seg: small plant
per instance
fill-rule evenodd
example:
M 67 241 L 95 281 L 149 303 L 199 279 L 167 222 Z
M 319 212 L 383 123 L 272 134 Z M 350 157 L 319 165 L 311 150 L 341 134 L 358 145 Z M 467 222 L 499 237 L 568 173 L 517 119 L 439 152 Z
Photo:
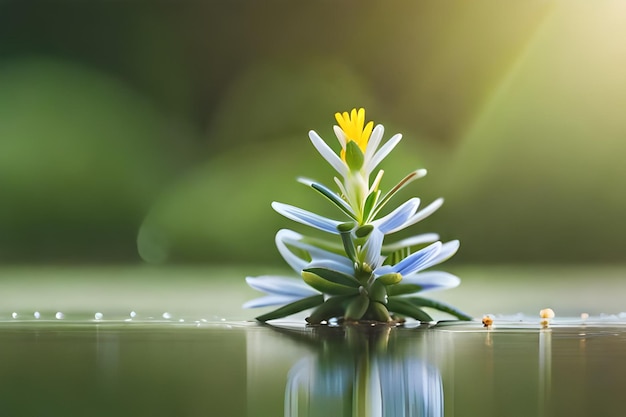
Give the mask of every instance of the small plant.
M 448 305 L 417 296 L 420 292 L 456 287 L 460 282 L 459 278 L 446 272 L 425 270 L 441 263 L 455 254 L 459 246 L 459 240 L 441 243 L 438 235 L 432 233 L 418 235 L 395 242 L 388 242 L 392 234 L 413 225 L 427 217 L 442 205 L 443 199 L 438 199 L 419 211 L 420 198 L 411 198 L 384 216 L 380 215 L 396 193 L 413 181 L 426 175 L 426 170 L 420 169 L 410 173 L 384 194 L 379 187 L 384 171 L 379 169 L 370 181 L 372 174 L 403 137 L 398 133 L 380 147 L 385 129 L 381 124 L 374 127 L 373 122 L 365 123 L 365 112 L 363 108 L 335 115 L 338 125 L 333 128 L 342 149 L 339 154 L 332 150 L 314 130 L 309 132 L 310 140 L 319 153 L 340 175 L 334 179 L 338 191 L 312 180 L 300 178 L 300 182 L 310 187 L 336 206 L 343 216 L 342 220 L 330 219 L 291 205 L 275 202 L 271 204 L 275 211 L 292 220 L 330 234 L 329 240 L 305 236 L 290 230 L 279 230 L 275 239 L 278 250 L 288 264 L 301 276 L 302 280 L 277 276 L 247 277 L 247 282 L 251 287 L 268 294 L 243 305 L 247 308 L 283 305 L 279 308 L 256 318 L 261 322 L 286 316 L 308 309 L 314 309 L 306 321 L 312 324 L 326 323 L 331 320 L 393 322 L 408 316 L 426 323 L 433 320 L 422 308 L 427 307 L 448 313 L 462 320 L 470 320 L 469 316 Z

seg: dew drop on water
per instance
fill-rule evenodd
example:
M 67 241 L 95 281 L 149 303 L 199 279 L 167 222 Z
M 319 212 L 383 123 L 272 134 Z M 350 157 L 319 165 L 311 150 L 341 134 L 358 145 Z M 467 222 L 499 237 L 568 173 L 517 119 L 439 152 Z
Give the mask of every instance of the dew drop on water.
M 99 312 L 96 312 L 94 316 L 95 319 L 97 320 L 101 320 L 103 318 L 103 314 Z
M 165 311 L 162 315 L 163 318 L 166 319 L 171 319 L 172 317 L 170 313 L 166 312 Z
M 136 312 L 135 311 L 131 311 L 130 313 L 130 317 L 133 318 L 137 317 L 136 316 Z
M 13 319 L 16 319 L 18 316 L 19 315 L 15 312 L 13 312 L 11 316 L 12 316 Z
M 58 312 L 55 314 L 55 318 L 59 320 L 64 319 L 64 313 L 60 312 Z
M 33 313 L 35 319 L 39 319 L 41 315 L 40 314 L 38 311 L 35 311 L 34 314 Z

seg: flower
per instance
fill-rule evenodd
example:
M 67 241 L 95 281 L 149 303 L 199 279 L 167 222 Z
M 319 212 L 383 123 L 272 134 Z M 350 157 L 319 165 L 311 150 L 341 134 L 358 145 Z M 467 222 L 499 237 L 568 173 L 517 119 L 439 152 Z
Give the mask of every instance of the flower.
M 331 219 L 294 206 L 278 202 L 272 202 L 273 209 L 289 219 L 335 236 L 333 241 L 305 236 L 287 229 L 279 230 L 275 239 L 277 248 L 285 260 L 302 278 L 304 282 L 281 276 L 266 276 L 245 278 L 250 286 L 268 295 L 246 303 L 243 307 L 256 307 L 284 304 L 281 308 L 256 318 L 262 322 L 316 307 L 307 320 L 311 323 L 320 323 L 336 317 L 352 320 L 392 321 L 390 312 L 424 321 L 433 319 L 421 309 L 425 307 L 441 310 L 462 319 L 470 319 L 467 315 L 449 306 L 413 295 L 420 292 L 456 287 L 460 281 L 456 276 L 445 272 L 425 270 L 446 260 L 455 254 L 459 247 L 458 240 L 442 243 L 437 234 L 427 233 L 394 242 L 385 242 L 388 236 L 413 225 L 428 217 L 442 205 L 443 199 L 438 199 L 420 210 L 420 198 L 411 198 L 384 216 L 380 216 L 382 210 L 397 192 L 415 180 L 426 175 L 426 170 L 419 169 L 410 173 L 384 195 L 379 188 L 384 171 L 380 169 L 372 182 L 369 175 L 402 139 L 400 134 L 395 135 L 379 149 L 384 131 L 383 126 L 365 122 L 365 111 L 354 109 L 350 112 L 337 113 L 335 117 L 339 125 L 333 127 L 341 148 L 338 155 L 313 131 L 308 132 L 311 142 L 321 155 L 341 176 L 334 178 L 338 192 L 314 180 L 300 177 L 299 181 L 321 194 L 343 213 L 344 219 Z
M 346 143 L 353 140 L 364 154 L 373 128 L 373 122 L 368 122 L 364 128 L 365 114 L 365 110 L 362 108 L 358 110 L 353 109 L 350 114 L 348 112 L 340 113 L 336 113 L 335 117 L 339 125 L 339 127 L 336 132 L 338 138 L 342 144 L 341 158 L 345 161 Z

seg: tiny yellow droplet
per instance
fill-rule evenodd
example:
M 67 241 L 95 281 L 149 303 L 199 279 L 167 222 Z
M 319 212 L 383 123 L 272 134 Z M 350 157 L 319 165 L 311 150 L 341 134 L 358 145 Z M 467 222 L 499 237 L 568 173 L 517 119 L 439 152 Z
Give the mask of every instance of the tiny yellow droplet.
M 551 319 L 555 317 L 555 312 L 550 308 L 545 308 L 547 309 L 542 309 L 539 314 L 542 319 Z

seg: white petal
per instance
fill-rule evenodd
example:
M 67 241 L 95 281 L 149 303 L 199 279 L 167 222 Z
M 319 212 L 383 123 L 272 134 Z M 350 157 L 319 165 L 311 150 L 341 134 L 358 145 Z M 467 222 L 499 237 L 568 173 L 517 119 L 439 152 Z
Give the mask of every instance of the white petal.
M 318 229 L 324 231 L 335 234 L 339 234 L 337 227 L 341 222 L 323 217 L 314 213 L 301 209 L 297 207 L 277 202 L 272 202 L 272 208 L 280 214 L 292 220 Z
M 417 273 L 403 277 L 402 282 L 404 284 L 414 284 L 419 285 L 423 288 L 422 291 L 429 291 L 441 289 L 454 288 L 460 284 L 460 279 L 454 275 L 446 272 L 438 271 L 429 271 Z
M 374 269 L 378 267 L 381 262 L 381 250 L 384 237 L 384 233 L 376 228 L 375 227 L 368 237 L 367 240 L 362 249 L 365 253 L 363 261 Z
M 317 182 L 313 180 L 305 177 L 298 177 L 296 180 L 300 183 L 310 187 L 313 184 Z
M 334 177 L 334 180 L 343 196 L 347 196 L 348 194 L 346 189 L 340 179 L 336 177 Z
M 384 170 L 379 170 L 379 171 L 371 185 L 369 191 L 368 189 L 368 193 L 372 193 L 373 191 L 378 189 L 379 186 L 382 179 L 383 173 L 384 175 Z
M 379 151 L 375 153 L 371 160 L 366 163 L 365 167 L 366 175 L 369 175 L 378 165 L 395 147 L 399 143 L 402 138 L 402 134 L 396 134 L 388 141 L 383 145 Z
M 375 153 L 379 146 L 381 141 L 384 134 L 384 126 L 379 124 L 373 130 L 367 145 L 364 157 L 365 165 L 372 159 Z
M 348 173 L 348 167 L 340 158 L 321 138 L 315 131 L 311 130 L 309 133 L 309 137 L 314 146 L 317 150 L 328 163 L 340 174 L 344 177 L 346 177 Z
M 419 206 L 420 202 L 420 198 L 412 198 L 390 213 L 383 217 L 371 223 L 385 234 L 389 234 L 404 228 L 406 223 L 413 217 Z
M 347 148 L 346 147 L 347 141 L 345 135 L 343 131 L 340 127 L 335 125 L 333 128 L 335 134 L 337 138 L 343 149 Z
M 387 253 L 388 252 L 393 252 L 400 249 L 404 248 L 418 245 L 426 243 L 431 243 L 439 240 L 439 235 L 435 233 L 426 233 L 407 238 L 394 243 L 388 244 L 383 246 L 383 251 Z

